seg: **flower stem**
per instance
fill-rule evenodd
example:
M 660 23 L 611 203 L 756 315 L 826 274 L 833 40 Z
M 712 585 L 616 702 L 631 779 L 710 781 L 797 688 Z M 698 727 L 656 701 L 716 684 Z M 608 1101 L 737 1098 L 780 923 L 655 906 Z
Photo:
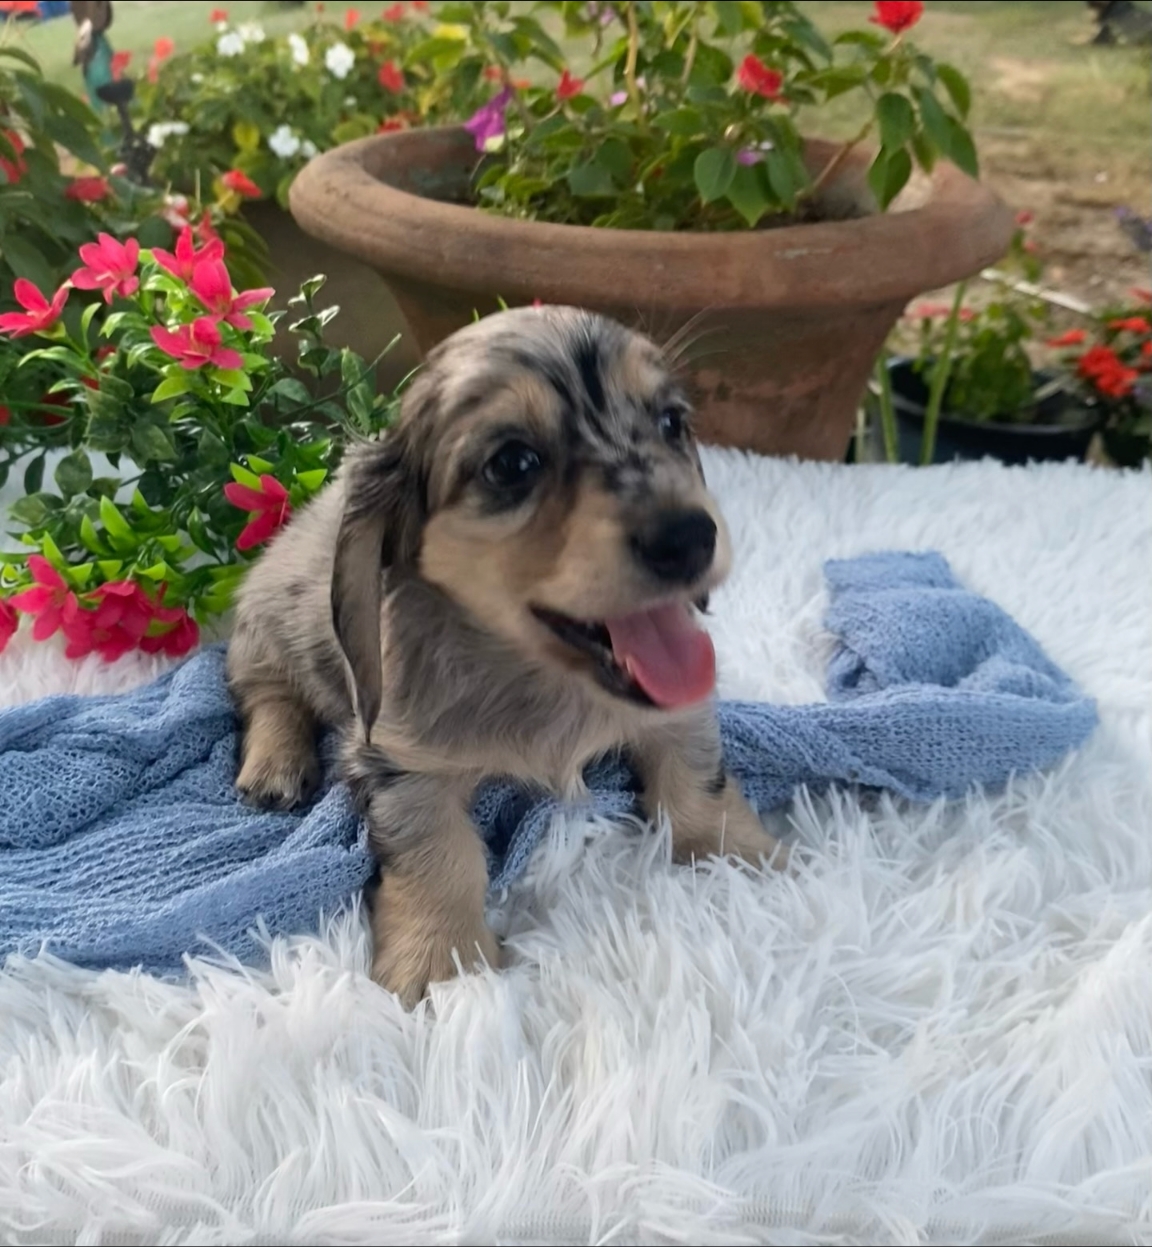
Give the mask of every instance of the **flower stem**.
M 637 122 L 642 130 L 647 130 L 636 74 L 636 69 L 639 52 L 639 30 L 637 21 L 635 0 L 627 0 L 626 7 L 628 31 L 628 47 L 624 73 L 627 91 L 637 116 Z
M 828 162 L 809 186 L 798 195 L 797 199 L 811 199 L 815 197 L 840 167 L 849 154 L 868 136 L 873 126 L 873 120 L 869 119 L 857 134 L 842 145 Z
M 896 424 L 887 351 L 883 351 L 877 362 L 876 374 L 879 391 L 879 411 L 886 461 L 893 464 L 898 462 L 898 446 Z
M 925 412 L 920 461 L 921 466 L 930 465 L 933 461 L 935 450 L 937 428 L 946 387 L 952 370 L 953 354 L 958 333 L 960 311 L 967 288 L 967 282 L 961 282 L 957 287 L 949 317 L 946 323 L 945 335 L 941 353 L 936 361 L 932 376 L 928 402 Z

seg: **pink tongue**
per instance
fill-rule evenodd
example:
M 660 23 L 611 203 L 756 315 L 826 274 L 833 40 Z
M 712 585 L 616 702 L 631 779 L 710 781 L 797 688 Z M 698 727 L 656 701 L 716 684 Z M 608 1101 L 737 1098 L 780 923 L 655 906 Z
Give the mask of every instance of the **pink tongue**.
M 702 700 L 712 692 L 715 682 L 715 653 L 710 636 L 696 625 L 690 607 L 685 604 L 673 604 L 606 621 L 616 660 L 656 704 L 664 708 L 674 708 Z

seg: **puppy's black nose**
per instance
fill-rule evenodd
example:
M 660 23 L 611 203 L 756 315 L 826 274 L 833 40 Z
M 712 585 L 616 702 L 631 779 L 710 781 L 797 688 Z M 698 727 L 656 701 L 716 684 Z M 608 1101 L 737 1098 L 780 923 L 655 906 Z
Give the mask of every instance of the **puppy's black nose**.
M 709 569 L 714 558 L 717 532 L 716 524 L 706 511 L 695 509 L 662 512 L 648 525 L 631 537 L 631 548 L 638 562 L 661 581 L 678 584 L 692 584 Z

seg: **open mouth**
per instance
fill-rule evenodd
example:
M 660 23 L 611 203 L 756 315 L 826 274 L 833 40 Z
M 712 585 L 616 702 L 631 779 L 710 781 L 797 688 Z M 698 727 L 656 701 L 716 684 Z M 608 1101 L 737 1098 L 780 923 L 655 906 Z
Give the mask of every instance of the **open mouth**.
M 710 637 L 697 623 L 692 606 L 683 600 L 603 621 L 583 621 L 543 607 L 532 607 L 532 612 L 561 642 L 591 659 L 595 676 L 603 688 L 617 696 L 644 705 L 670 710 L 706 699 L 715 686 L 715 653 Z

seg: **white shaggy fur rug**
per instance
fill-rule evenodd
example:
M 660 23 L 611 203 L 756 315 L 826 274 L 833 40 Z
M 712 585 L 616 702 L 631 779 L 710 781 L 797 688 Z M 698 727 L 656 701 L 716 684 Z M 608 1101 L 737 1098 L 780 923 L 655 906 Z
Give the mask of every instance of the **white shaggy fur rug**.
M 820 698 L 829 642 L 821 631 L 823 559 L 883 548 L 939 548 L 965 582 L 1010 610 L 1099 702 L 1103 723 L 1092 743 L 1057 771 L 948 808 L 862 807 L 852 799 L 798 800 L 790 815 L 813 856 L 793 881 L 731 865 L 671 866 L 666 837 L 635 827 L 562 824 L 493 920 L 507 939 L 508 969 L 437 987 L 430 1003 L 408 1016 L 366 977 L 367 943 L 357 915 L 336 919 L 323 937 L 275 942 L 269 971 L 196 963 L 186 984 L 78 971 L 50 959 L 10 964 L 0 978 L 0 1235 L 6 1243 L 687 1243 L 1152 1242 L 1152 476 L 1066 466 L 1008 469 L 989 463 L 919 470 L 768 462 L 710 451 L 706 468 L 734 529 L 737 572 L 714 604 L 723 693 L 797 703 Z M 126 689 L 159 669 L 151 662 L 68 664 L 53 647 L 16 644 L 0 661 L 0 695 L 7 704 L 54 691 Z

